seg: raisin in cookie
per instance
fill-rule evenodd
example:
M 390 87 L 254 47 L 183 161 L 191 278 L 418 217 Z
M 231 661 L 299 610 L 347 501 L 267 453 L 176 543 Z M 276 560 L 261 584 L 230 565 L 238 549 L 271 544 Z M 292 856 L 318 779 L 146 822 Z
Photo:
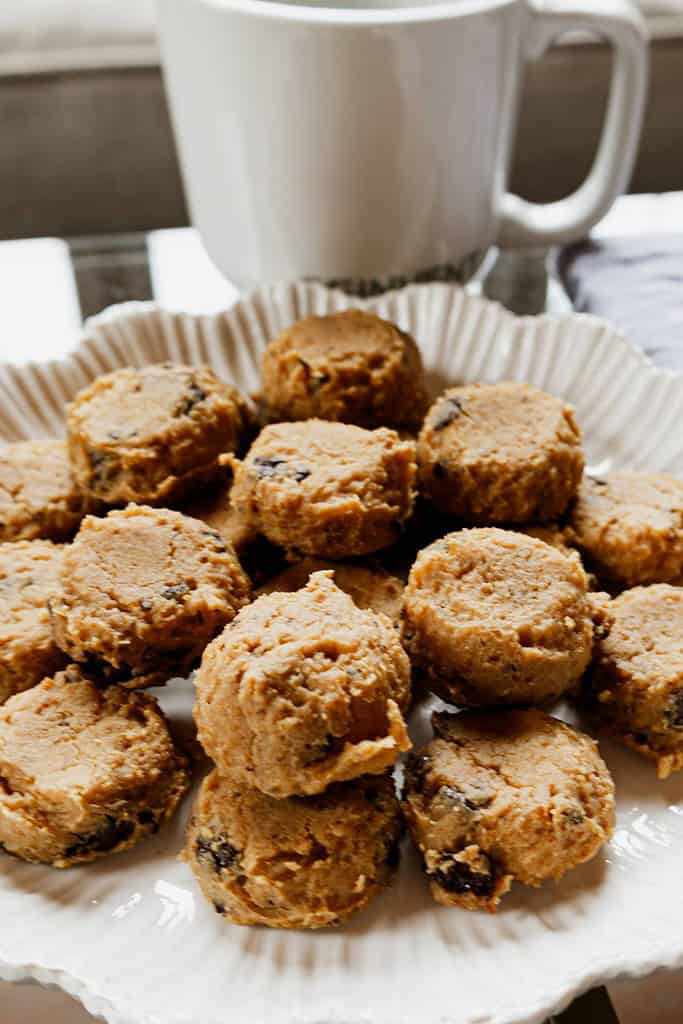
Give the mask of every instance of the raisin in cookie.
M 479 384 L 453 388 L 445 392 L 429 410 L 418 441 L 417 452 L 421 490 L 445 513 L 472 523 L 528 523 L 555 519 L 562 514 L 576 493 L 583 472 L 584 460 L 580 436 L 571 408 L 559 399 L 526 384 L 505 382 L 491 385 Z
M 409 759 L 403 808 L 413 838 L 422 855 L 432 895 L 441 904 L 493 911 L 514 880 L 533 887 L 562 877 L 567 871 L 592 858 L 612 835 L 615 821 L 614 784 L 593 740 L 540 711 L 507 711 L 434 715 L 435 739 Z
M 570 557 L 536 538 L 497 528 L 480 528 L 451 533 L 422 551 L 413 566 L 404 595 L 404 638 L 414 663 L 425 672 L 430 686 L 447 701 L 468 707 L 502 704 L 533 704 L 556 698 L 579 681 L 591 658 L 595 619 L 602 619 L 606 600 L 587 593 L 587 578 L 577 556 Z
M 605 725 L 632 747 L 656 762 L 659 778 L 666 778 L 673 771 L 683 768 L 683 589 L 664 584 L 626 590 L 611 603 L 612 623 L 607 634 L 599 640 L 587 693 Z
M 23 859 L 61 868 L 123 850 L 156 831 L 171 816 L 189 783 L 186 758 L 176 750 L 163 715 L 154 698 L 116 686 L 102 689 L 71 668 L 10 699 L 0 710 L 0 846 Z
M 198 477 L 203 479 L 215 473 L 219 454 L 239 449 L 247 430 L 249 415 L 246 401 L 235 388 L 219 380 L 210 368 L 163 364 L 134 369 L 125 368 L 100 377 L 79 393 L 67 409 L 68 445 L 75 477 L 82 489 L 108 505 L 120 505 L 131 501 L 159 505 L 182 496 Z
M 231 500 L 242 517 L 272 542 L 293 551 L 331 559 L 340 559 L 374 552 L 393 543 L 400 534 L 403 524 L 412 511 L 415 475 L 414 444 L 401 440 L 394 431 L 383 429 L 370 431 L 348 424 L 312 420 L 304 422 L 275 424 L 265 427 L 242 462 L 234 462 L 235 479 Z
M 665 474 L 622 471 L 615 471 L 601 479 L 585 476 L 572 512 L 572 524 L 578 546 L 591 562 L 598 575 L 606 581 L 624 587 L 650 583 L 683 582 L 683 481 Z
M 330 573 L 314 573 L 304 588 L 294 593 L 274 593 L 262 596 L 240 612 L 235 619 L 205 651 L 195 681 L 197 696 L 195 710 L 199 739 L 221 774 L 232 775 L 274 797 L 317 794 L 333 782 L 349 780 L 363 774 L 383 772 L 410 746 L 402 713 L 410 699 L 409 664 L 397 633 L 386 618 L 361 609 L 334 584 Z
M 259 589 L 258 595 L 276 592 L 294 592 L 304 587 L 311 574 L 318 571 L 331 571 L 336 585 L 343 591 L 349 595 L 358 607 L 386 615 L 394 625 L 399 626 L 403 600 L 403 582 L 380 567 L 350 563 L 334 563 L 308 558 L 294 564 L 270 580 Z
M 324 794 L 314 797 L 277 800 L 230 778 L 220 778 L 214 771 L 203 783 L 195 803 L 189 827 L 185 854 L 205 896 L 218 912 L 238 925 L 260 924 L 280 928 L 319 928 L 339 923 L 364 906 L 391 881 L 398 865 L 401 821 L 391 776 L 366 777 L 330 787 Z
M 47 602 L 57 588 L 64 548 L 47 541 L 35 540 L 0 544 L 0 705 L 12 695 L 33 686 L 65 665 L 66 657 L 54 641 Z
M 51 605 L 54 633 L 60 647 L 76 662 L 85 662 L 111 679 L 131 677 L 131 684 L 147 685 L 187 670 L 198 660 L 206 644 L 250 598 L 250 584 L 231 547 L 201 522 L 174 511 L 132 505 L 101 518 L 87 517 L 72 545 L 66 550 L 61 568 L 59 589 Z
M 268 345 L 263 356 L 263 396 L 269 417 L 273 420 L 303 420 L 315 418 L 346 422 L 369 428 L 387 426 L 418 429 L 427 407 L 421 357 L 415 341 L 393 324 L 371 313 L 356 309 L 322 316 L 311 316 L 296 323 Z
M 13 443 L 0 447 L 0 541 L 43 538 L 59 541 L 68 539 L 77 529 L 82 518 L 90 509 L 91 504 L 79 489 L 73 477 L 65 442 L 58 440 L 39 440 Z

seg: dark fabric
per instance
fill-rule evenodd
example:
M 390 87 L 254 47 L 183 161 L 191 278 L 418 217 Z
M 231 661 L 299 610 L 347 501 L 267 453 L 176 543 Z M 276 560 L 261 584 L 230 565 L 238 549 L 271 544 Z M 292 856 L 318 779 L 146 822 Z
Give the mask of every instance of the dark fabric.
M 577 311 L 592 313 L 605 318 L 617 325 L 633 343 L 643 350 L 660 366 L 683 370 L 683 234 L 670 236 L 616 238 L 598 242 L 589 242 L 568 248 L 561 254 L 560 269 L 564 284 Z

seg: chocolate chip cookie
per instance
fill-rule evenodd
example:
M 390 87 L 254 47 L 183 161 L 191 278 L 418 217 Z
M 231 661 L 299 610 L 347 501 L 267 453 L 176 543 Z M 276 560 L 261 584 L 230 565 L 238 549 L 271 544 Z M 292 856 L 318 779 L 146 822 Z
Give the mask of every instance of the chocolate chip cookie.
M 203 783 L 194 806 L 185 854 L 205 896 L 218 912 L 237 925 L 263 924 L 271 927 L 312 929 L 338 924 L 365 905 L 392 880 L 399 860 L 400 816 L 391 776 L 364 777 L 330 787 L 324 794 L 314 797 L 277 800 L 228 777 L 221 779 L 215 771 Z
M 0 705 L 12 695 L 33 686 L 65 665 L 67 659 L 54 641 L 47 602 L 57 587 L 64 552 L 64 548 L 47 541 L 35 540 L 0 544 Z
M 664 779 L 673 771 L 683 769 L 683 589 L 664 584 L 626 590 L 610 604 L 613 621 L 608 632 L 597 643 L 593 668 L 586 691 L 591 703 L 608 729 L 633 748 L 656 762 L 659 777 Z
M 90 503 L 79 489 L 72 474 L 65 442 L 53 439 L 19 442 L 0 446 L 0 541 L 42 538 L 60 541 L 68 539 L 77 529 L 82 518 L 90 509 Z
M 59 589 L 51 605 L 55 639 L 72 660 L 83 663 L 110 679 L 144 686 L 187 671 L 196 663 L 207 643 L 250 598 L 250 584 L 232 549 L 220 536 L 199 521 L 174 511 L 132 505 L 101 518 L 86 517 L 72 545 L 66 550 L 61 568 Z
M 360 608 L 334 584 L 330 573 L 318 572 L 298 592 L 266 594 L 242 610 L 218 638 L 207 647 L 195 679 L 197 698 L 195 709 L 199 740 L 221 774 L 234 776 L 274 797 L 317 794 L 335 782 L 384 771 L 410 746 L 402 713 L 410 699 L 409 662 L 395 629 L 386 618 Z
M 249 409 L 246 401 L 237 389 L 220 380 L 210 368 L 162 364 L 135 369 L 125 368 L 100 377 L 79 393 L 67 409 L 68 444 L 74 475 L 81 488 L 95 498 L 109 505 L 121 505 L 131 501 L 160 506 L 183 495 L 198 478 L 204 480 L 216 473 L 218 456 L 222 453 L 236 451 L 243 441 L 249 422 Z
M 403 808 L 411 834 L 422 856 L 433 897 L 440 904 L 493 911 L 514 880 L 533 887 L 562 877 L 567 871 L 592 858 L 612 835 L 615 821 L 614 785 L 593 740 L 537 710 L 434 715 L 435 738 L 423 749 L 409 757 Z
M 532 523 L 556 519 L 564 512 L 579 487 L 584 465 L 580 434 L 571 408 L 558 398 L 525 384 L 513 382 L 477 384 L 449 389 L 436 401 L 427 414 L 417 445 L 420 488 L 443 513 L 458 517 L 469 523 Z
M 589 560 L 599 577 L 609 584 L 625 587 L 651 583 L 683 583 L 683 481 L 665 474 L 627 471 L 615 471 L 601 478 L 584 477 L 572 514 L 572 524 L 578 546 Z
M 187 759 L 176 749 L 163 716 L 154 698 L 115 686 L 103 690 L 71 668 L 8 700 L 0 710 L 0 847 L 25 860 L 62 868 L 123 850 L 156 831 L 171 816 L 188 785 Z
M 371 313 L 357 309 L 323 316 L 311 316 L 296 323 L 268 345 L 263 357 L 263 397 L 271 420 L 303 420 L 316 418 L 346 422 L 369 428 L 385 426 L 419 429 L 428 404 L 424 387 L 422 361 L 415 340 L 393 324 Z
M 293 592 L 303 588 L 313 572 L 322 571 L 331 571 L 335 583 L 340 589 L 349 595 L 358 607 L 386 615 L 394 625 L 398 626 L 400 622 L 403 599 L 404 584 L 396 577 L 391 575 L 380 567 L 353 563 L 336 563 L 308 558 L 294 564 L 259 588 L 258 595 L 276 592 Z
M 587 579 L 577 556 L 571 557 L 532 537 L 499 528 L 480 528 L 451 533 L 421 551 L 412 569 L 404 597 L 404 639 L 414 663 L 425 672 L 429 685 L 447 701 L 464 706 L 487 706 L 501 704 L 533 704 L 556 698 L 577 683 L 591 659 L 595 620 L 603 620 L 605 602 L 587 593 Z
M 303 422 L 274 424 L 264 428 L 242 462 L 234 461 L 235 480 L 232 493 L 232 503 L 244 520 L 272 542 L 295 552 L 331 559 L 342 559 L 374 552 L 393 543 L 400 534 L 403 524 L 412 511 L 416 468 L 413 443 L 401 440 L 394 431 L 385 429 L 371 431 L 347 424 L 310 420 Z

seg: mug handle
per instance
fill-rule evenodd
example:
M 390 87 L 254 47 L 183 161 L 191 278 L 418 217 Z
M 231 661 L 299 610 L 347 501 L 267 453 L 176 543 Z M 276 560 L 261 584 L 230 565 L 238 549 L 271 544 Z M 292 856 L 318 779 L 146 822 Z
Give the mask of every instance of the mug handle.
M 579 30 L 607 38 L 614 49 L 614 61 L 606 116 L 597 152 L 589 174 L 579 188 L 565 199 L 545 204 L 532 203 L 507 191 L 501 199 L 498 244 L 505 247 L 540 246 L 565 243 L 585 236 L 593 225 L 603 217 L 628 184 L 635 160 L 646 99 L 649 61 L 647 28 L 641 15 L 625 0 L 539 0 L 530 5 L 531 19 L 524 42 L 524 56 L 530 60 L 539 59 L 553 41 L 566 32 Z

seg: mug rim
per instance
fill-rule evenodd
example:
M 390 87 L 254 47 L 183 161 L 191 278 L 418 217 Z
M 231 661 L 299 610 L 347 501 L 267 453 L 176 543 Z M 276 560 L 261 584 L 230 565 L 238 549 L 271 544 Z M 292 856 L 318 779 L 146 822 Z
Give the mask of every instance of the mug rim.
M 485 13 L 507 7 L 526 5 L 526 0 L 445 0 L 418 6 L 367 8 L 349 8 L 341 6 L 319 7 L 296 2 L 278 2 L 274 0 L 193 0 L 200 6 L 221 9 L 254 17 L 289 22 L 298 22 L 317 25 L 331 24 L 341 26 L 374 25 L 381 26 L 401 23 L 422 22 L 431 22 Z

